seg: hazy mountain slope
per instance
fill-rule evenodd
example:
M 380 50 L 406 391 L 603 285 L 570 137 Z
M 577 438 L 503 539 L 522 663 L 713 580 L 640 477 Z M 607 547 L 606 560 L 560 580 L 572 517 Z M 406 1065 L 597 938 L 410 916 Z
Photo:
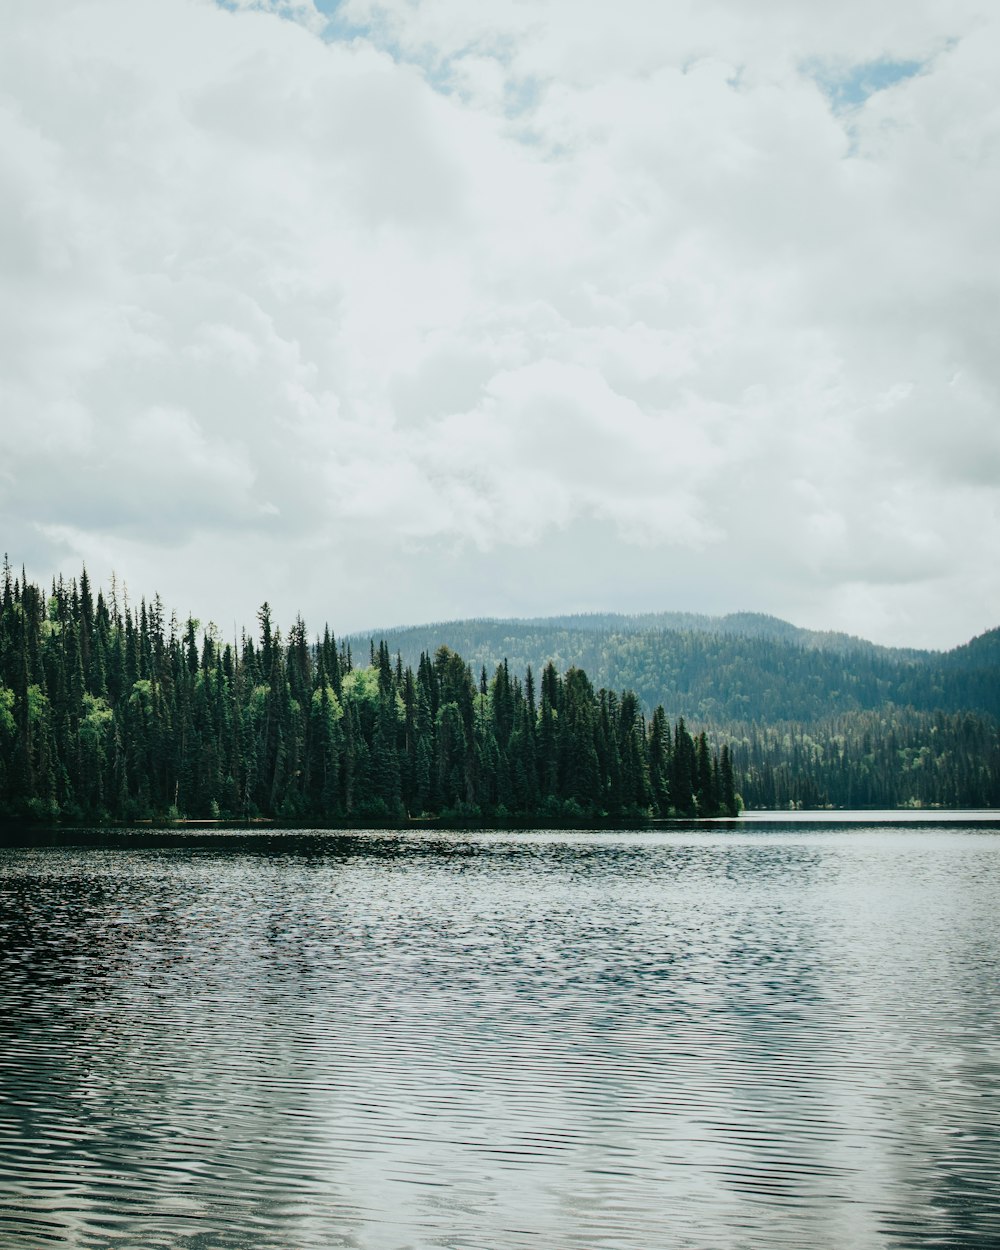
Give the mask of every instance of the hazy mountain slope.
M 986 671 L 1000 668 L 1000 627 L 986 632 L 945 654 L 943 658 L 945 666 L 951 669 L 960 669 L 968 671 Z
M 445 645 L 462 654 L 477 674 L 484 666 L 489 676 L 505 657 L 514 673 L 521 674 L 529 664 L 536 673 L 551 660 L 561 672 L 573 665 L 584 668 L 597 686 L 634 689 L 648 710 L 662 703 L 670 715 L 682 715 L 703 723 L 809 721 L 846 712 L 876 709 L 890 703 L 925 710 L 1000 712 L 1000 630 L 946 653 L 885 648 L 847 635 L 804 630 L 776 618 L 751 613 L 706 619 L 683 614 L 618 617 L 611 615 L 530 620 L 468 620 L 381 631 L 370 637 L 384 639 L 392 653 L 400 652 L 404 663 L 415 664 L 421 654 Z M 366 663 L 370 642 L 368 634 L 349 638 L 356 661 Z M 691 622 L 705 620 L 709 625 L 695 628 Z
M 695 632 L 751 638 L 766 638 L 799 644 L 807 648 L 845 653 L 875 653 L 910 659 L 930 659 L 938 653 L 908 649 L 887 648 L 858 637 L 835 631 L 813 631 L 767 614 L 744 612 L 718 616 L 681 612 L 659 612 L 638 614 L 596 613 L 560 615 L 534 618 L 469 618 L 451 621 L 359 631 L 348 636 L 353 645 L 368 644 L 369 640 L 396 640 L 405 657 L 408 649 L 434 649 L 437 637 L 464 638 L 471 647 L 479 647 L 484 657 L 492 655 L 499 639 L 541 638 L 562 634 L 589 634 L 626 635 L 662 632 Z

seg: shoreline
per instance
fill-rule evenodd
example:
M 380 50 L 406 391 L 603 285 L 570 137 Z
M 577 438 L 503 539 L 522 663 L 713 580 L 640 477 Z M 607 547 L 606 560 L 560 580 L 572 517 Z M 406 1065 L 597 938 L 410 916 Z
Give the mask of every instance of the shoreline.
M 193 833 L 351 835 L 361 833 L 405 834 L 421 831 L 448 833 L 606 832 L 641 833 L 691 829 L 741 831 L 764 830 L 772 826 L 808 825 L 818 827 L 869 825 L 915 826 L 1000 824 L 1000 809 L 922 808 L 891 809 L 815 809 L 800 811 L 762 809 L 742 812 L 739 817 L 686 818 L 659 818 L 641 821 L 607 819 L 558 823 L 534 821 L 461 823 L 434 817 L 385 822 L 366 820 L 333 824 L 285 823 L 269 817 L 256 817 L 242 822 L 220 818 L 182 819 L 159 822 L 151 818 L 128 823 L 75 822 L 50 824 L 0 819 L 0 844 L 10 836 L 92 834 L 120 834 Z

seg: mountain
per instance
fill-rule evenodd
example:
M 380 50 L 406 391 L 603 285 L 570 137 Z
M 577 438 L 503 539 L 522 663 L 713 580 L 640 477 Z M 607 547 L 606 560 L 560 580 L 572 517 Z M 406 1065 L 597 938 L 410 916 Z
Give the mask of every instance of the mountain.
M 661 703 L 671 716 L 682 716 L 710 727 L 739 723 L 811 722 L 844 713 L 875 710 L 892 704 L 921 711 L 978 711 L 1000 716 L 1000 630 L 995 630 L 947 653 L 885 647 L 842 633 L 806 630 L 774 617 L 749 612 L 713 617 L 678 612 L 637 615 L 598 614 L 527 619 L 473 619 L 380 630 L 346 637 L 358 662 L 365 663 L 372 647 L 382 641 L 407 664 L 416 665 L 422 652 L 432 655 L 442 644 L 464 656 L 477 674 L 485 667 L 489 677 L 505 658 L 515 672 L 530 667 L 537 673 L 551 660 L 561 672 L 573 666 L 584 668 L 597 687 L 635 690 L 647 713 Z
M 882 647 L 859 637 L 840 632 L 809 630 L 768 614 L 745 612 L 714 616 L 703 613 L 665 612 L 630 614 L 618 613 L 587 613 L 528 618 L 471 618 L 413 626 L 406 625 L 356 632 L 346 637 L 354 643 L 397 637 L 412 646 L 419 639 L 430 639 L 444 634 L 485 640 L 495 638 L 499 630 L 502 636 L 516 637 L 522 634 L 573 633 L 591 633 L 617 636 L 658 632 L 695 632 L 751 638 L 765 638 L 796 643 L 806 648 L 844 653 L 881 653 L 910 658 L 931 658 L 936 652 Z

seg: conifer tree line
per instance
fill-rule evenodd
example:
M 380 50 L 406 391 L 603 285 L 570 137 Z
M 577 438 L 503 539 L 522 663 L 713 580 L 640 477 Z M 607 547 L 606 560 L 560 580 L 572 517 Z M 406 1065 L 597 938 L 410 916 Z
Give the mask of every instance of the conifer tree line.
M 311 639 L 300 616 L 283 636 L 265 602 L 258 614 L 258 635 L 223 643 L 215 627 L 166 618 L 160 597 L 131 606 L 113 581 L 108 597 L 87 578 L 54 581 L 49 594 L 13 573 L 5 558 L 0 609 L 0 816 L 43 820 L 128 821 L 184 817 L 245 820 L 256 817 L 330 825 L 433 817 L 462 823 L 640 821 L 653 817 L 737 815 L 740 803 L 730 749 L 667 719 L 661 706 L 647 720 L 634 693 L 595 690 L 582 668 L 513 675 L 505 662 L 476 678 L 462 657 L 445 647 L 421 655 L 415 669 L 373 641 L 362 665 L 328 631 Z
M 724 729 L 741 793 L 749 808 L 901 808 L 906 807 L 987 808 L 1000 806 L 1000 727 L 993 717 L 969 712 L 926 712 L 890 704 L 877 711 L 858 711 L 807 724 L 729 726 Z

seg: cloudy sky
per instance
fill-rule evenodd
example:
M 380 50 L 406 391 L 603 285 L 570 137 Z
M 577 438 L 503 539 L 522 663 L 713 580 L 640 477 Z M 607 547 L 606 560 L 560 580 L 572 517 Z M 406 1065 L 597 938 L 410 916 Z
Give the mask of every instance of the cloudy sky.
M 6 0 L 0 8 L 0 543 L 35 579 L 87 569 L 225 626 L 248 624 L 265 597 L 285 624 L 300 610 L 310 626 L 346 630 L 466 616 L 601 610 L 759 610 L 892 643 L 948 647 L 1000 622 L 1000 9 L 993 0 L 553 0 Z

